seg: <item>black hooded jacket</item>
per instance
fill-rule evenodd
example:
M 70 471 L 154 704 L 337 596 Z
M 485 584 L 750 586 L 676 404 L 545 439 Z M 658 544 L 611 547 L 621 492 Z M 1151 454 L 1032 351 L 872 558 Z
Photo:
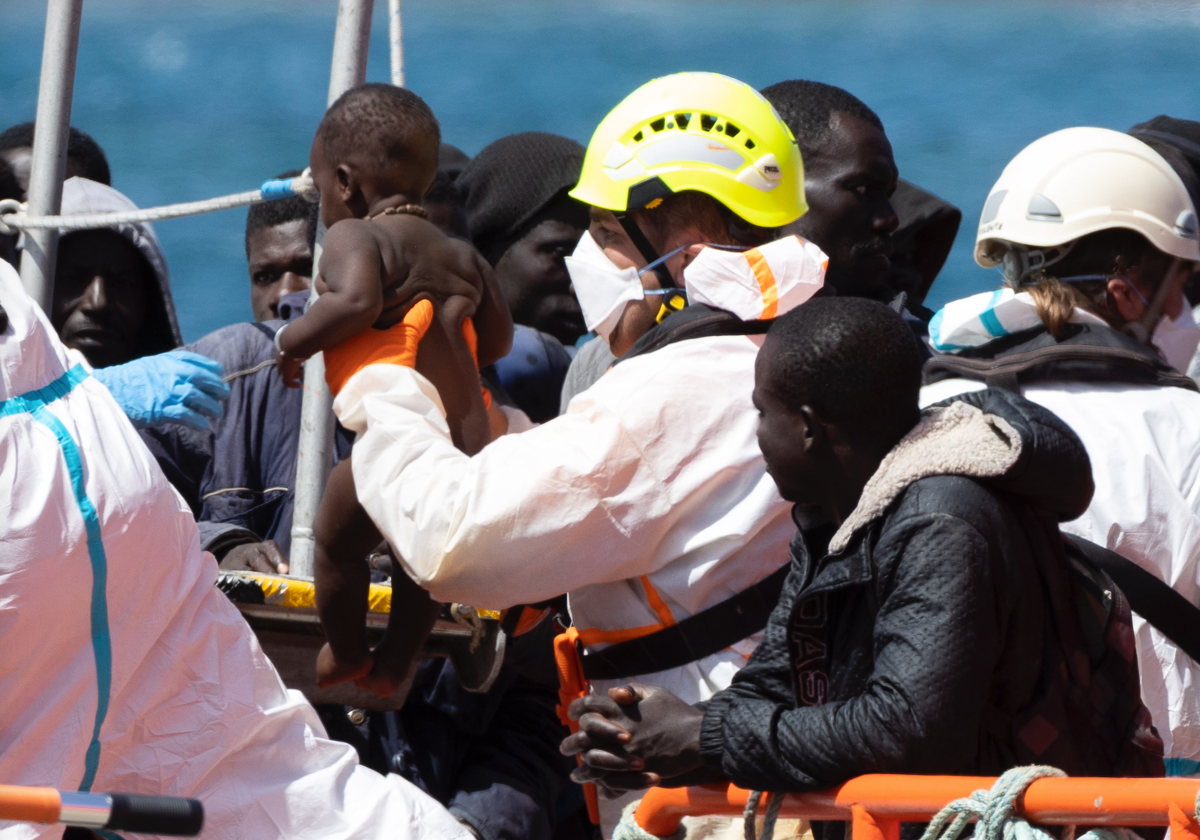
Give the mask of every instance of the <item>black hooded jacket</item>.
M 894 449 L 825 553 L 830 530 L 797 535 L 792 544 L 792 569 L 759 648 L 729 686 L 705 705 L 701 744 L 705 765 L 742 787 L 795 793 L 825 788 L 866 773 L 995 775 L 1034 756 L 1073 775 L 1162 775 L 1161 746 L 1141 703 L 1136 663 L 1131 652 L 1109 659 L 1105 676 L 1118 675 L 1106 699 L 1120 723 L 1072 720 L 1080 715 L 1063 714 L 1064 685 L 1048 685 L 1043 666 L 1055 638 L 1082 644 L 1063 629 L 1053 609 L 1072 610 L 1062 597 L 1061 545 L 1056 523 L 1081 515 L 1093 493 L 1090 465 L 1080 439 L 1053 414 L 1009 392 L 988 389 L 956 399 L 983 412 L 957 407 L 963 425 L 949 436 L 911 434 Z M 1106 624 L 1133 648 L 1126 606 L 1123 616 Z

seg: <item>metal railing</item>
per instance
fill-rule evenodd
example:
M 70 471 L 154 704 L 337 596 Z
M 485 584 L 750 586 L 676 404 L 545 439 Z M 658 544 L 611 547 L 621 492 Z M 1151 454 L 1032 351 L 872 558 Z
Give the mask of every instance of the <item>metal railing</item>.
M 1180 778 L 1042 778 L 1031 783 L 1017 802 L 1017 812 L 1030 821 L 1047 825 L 1170 826 L 1172 840 L 1200 840 L 1200 827 L 1195 816 L 1200 779 Z M 812 793 L 786 795 L 778 816 L 783 818 L 850 822 L 853 840 L 899 840 L 901 822 L 927 822 L 951 801 L 970 796 L 974 791 L 991 788 L 997 779 L 990 777 L 896 775 L 877 774 L 858 777 L 836 787 Z M 742 815 L 751 792 L 734 786 L 717 785 L 685 788 L 653 788 L 646 793 L 634 815 L 639 828 L 660 838 L 675 834 L 684 816 Z

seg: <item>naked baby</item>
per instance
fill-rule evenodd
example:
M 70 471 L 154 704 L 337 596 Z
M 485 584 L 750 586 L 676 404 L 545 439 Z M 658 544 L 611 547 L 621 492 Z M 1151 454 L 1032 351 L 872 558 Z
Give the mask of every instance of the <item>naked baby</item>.
M 298 386 L 302 361 L 323 350 L 327 380 L 335 396 L 368 385 L 354 375 L 374 363 L 414 365 L 443 395 L 447 421 L 456 446 L 472 454 L 491 439 L 484 394 L 479 387 L 462 387 L 462 382 L 478 382 L 478 368 L 504 356 L 511 342 L 512 321 L 486 264 L 466 242 L 449 238 L 426 220 L 420 201 L 434 179 L 441 131 L 431 109 L 413 92 L 388 85 L 370 84 L 349 91 L 330 107 L 317 130 L 310 154 L 310 169 L 320 193 L 321 215 L 327 227 L 316 285 L 320 296 L 303 315 L 276 333 L 279 371 L 287 383 Z M 362 687 L 388 696 L 394 690 L 436 616 L 437 606 L 397 568 L 393 577 L 392 610 L 387 634 L 373 652 L 364 635 L 370 572 L 365 558 L 382 539 L 356 498 L 349 458 L 333 468 L 314 526 L 316 549 L 314 570 L 318 609 L 328 642 L 318 657 L 317 677 L 322 686 L 353 680 Z

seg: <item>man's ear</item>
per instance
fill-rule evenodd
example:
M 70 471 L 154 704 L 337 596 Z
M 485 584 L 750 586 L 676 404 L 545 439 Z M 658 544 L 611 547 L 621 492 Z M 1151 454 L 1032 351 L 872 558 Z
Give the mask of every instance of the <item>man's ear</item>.
M 829 439 L 829 430 L 824 422 L 812 407 L 806 404 L 800 407 L 799 416 L 803 418 L 805 429 L 803 433 L 804 448 L 810 451 L 818 449 L 826 445 Z

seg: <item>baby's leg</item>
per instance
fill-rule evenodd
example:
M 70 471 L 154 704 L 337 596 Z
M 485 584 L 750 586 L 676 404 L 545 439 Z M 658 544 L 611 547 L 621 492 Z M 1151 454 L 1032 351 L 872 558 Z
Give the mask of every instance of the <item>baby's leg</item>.
M 382 697 L 391 697 L 404 682 L 419 659 L 420 652 L 437 619 L 441 606 L 406 575 L 398 560 L 392 560 L 392 598 L 387 630 L 383 638 L 372 652 L 374 667 L 368 675 L 355 681 L 358 687 L 375 693 Z
M 366 625 L 370 580 L 370 571 L 366 558 L 382 539 L 374 524 L 358 502 L 354 486 L 350 458 L 346 458 L 332 469 L 314 524 L 315 551 L 314 562 L 314 580 L 318 613 L 328 642 L 318 654 L 317 671 L 318 686 L 325 687 L 364 677 L 372 670 L 373 662 L 366 635 Z

